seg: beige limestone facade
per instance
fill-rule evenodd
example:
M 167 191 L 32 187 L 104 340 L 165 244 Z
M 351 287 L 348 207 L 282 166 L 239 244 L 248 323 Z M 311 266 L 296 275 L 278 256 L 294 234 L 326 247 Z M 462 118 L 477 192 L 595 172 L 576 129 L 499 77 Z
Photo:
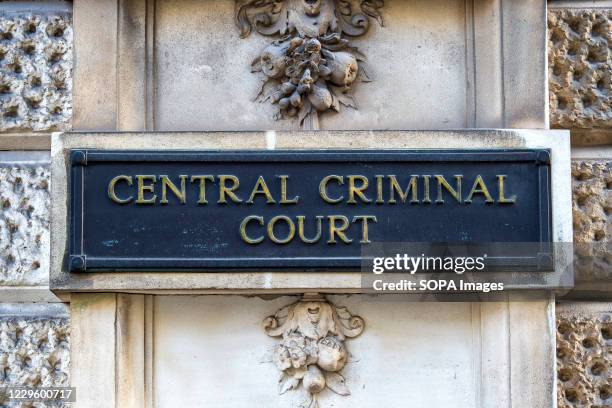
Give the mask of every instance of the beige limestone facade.
M 76 387 L 76 407 L 309 407 L 318 377 L 294 383 L 295 371 L 279 371 L 274 352 L 293 341 L 287 334 L 262 329 L 274 319 L 282 327 L 284 309 L 308 295 L 314 304 L 358 324 L 361 329 L 332 346 L 347 353 L 341 371 L 324 377 L 325 386 L 315 401 L 322 407 L 438 406 L 477 407 L 604 407 L 612 405 L 611 329 L 612 297 L 612 217 L 611 1 L 509 0 L 350 1 L 352 8 L 341 26 L 341 37 L 359 50 L 359 68 L 367 67 L 368 78 L 325 79 L 330 96 L 328 108 L 325 91 L 301 93 L 293 116 L 257 95 L 273 66 L 251 66 L 282 34 L 267 35 L 270 9 L 239 0 L 46 0 L 0 2 L 0 386 Z M 509 292 L 495 302 L 423 302 L 410 295 L 375 295 L 364 293 L 358 273 L 252 272 L 238 273 L 120 273 L 70 274 L 65 267 L 67 220 L 66 156 L 68 148 L 201 150 L 402 149 L 433 148 L 547 148 L 552 150 L 553 241 L 573 245 L 574 288 L 552 291 L 553 282 Z M 304 127 L 298 118 L 306 100 L 317 108 L 316 119 Z M 249 36 L 241 35 L 246 20 L 252 24 Z M 309 356 L 308 344 L 298 344 L 299 351 Z

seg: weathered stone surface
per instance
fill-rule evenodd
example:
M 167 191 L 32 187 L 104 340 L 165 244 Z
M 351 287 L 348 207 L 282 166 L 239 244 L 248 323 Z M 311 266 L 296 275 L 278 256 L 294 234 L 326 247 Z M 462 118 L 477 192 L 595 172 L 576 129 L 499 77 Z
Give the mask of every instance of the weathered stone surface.
M 22 163 L 0 163 L 0 285 L 35 285 L 46 284 L 48 280 L 49 256 L 49 211 L 50 195 L 49 191 L 50 173 L 48 165 L 44 163 Z
M 576 280 L 612 279 L 612 161 L 572 161 L 573 193 L 573 217 L 575 252 Z
M 582 407 L 609 407 L 612 403 L 612 379 L 610 375 L 612 360 L 612 309 L 609 304 L 601 303 L 591 308 L 589 303 L 584 305 L 578 304 L 562 304 L 557 311 L 557 395 L 559 408 Z
M 16 386 L 35 387 L 70 386 L 70 327 L 69 310 L 66 305 L 59 303 L 0 303 L 0 387 Z M 69 406 L 65 404 L 59 404 L 51 405 L 38 402 L 34 403 L 29 402 L 21 404 L 15 402 L 7 403 L 0 398 L 0 406 L 17 407 L 40 407 L 51 406 L 58 407 Z
M 553 406 L 554 360 L 554 307 L 546 300 L 471 303 L 461 302 L 411 302 L 408 296 L 327 295 L 328 301 L 365 319 L 365 329 L 359 337 L 346 339 L 343 343 L 351 355 L 340 373 L 345 379 L 351 396 L 342 396 L 328 390 L 320 392 L 319 408 L 432 407 L 472 408 L 479 407 L 549 408 Z M 278 396 L 278 368 L 266 360 L 279 342 L 261 333 L 260 317 L 276 313 L 282 307 L 298 300 L 294 297 L 210 296 L 154 296 L 153 337 L 153 354 L 155 402 L 159 407 L 192 407 L 205 400 L 207 407 L 251 408 L 255 407 L 296 408 L 310 399 L 303 386 Z M 107 317 L 92 320 L 91 306 L 100 294 L 77 294 L 88 322 L 80 322 L 88 329 Z M 90 347 L 81 353 L 92 355 L 87 361 L 108 361 L 108 355 Z M 106 398 L 98 405 L 87 405 L 93 407 L 110 407 Z M 77 335 L 76 318 L 73 314 L 74 341 Z M 218 392 L 233 385 L 234 392 Z M 318 327 L 328 325 L 322 317 Z M 89 381 L 103 377 L 100 373 Z M 301 349 L 300 340 L 293 343 Z M 116 316 L 111 308 L 111 320 Z
M 278 104 L 277 118 L 298 117 L 301 125 L 306 128 L 319 129 L 318 114 L 331 110 L 340 112 L 340 105 L 357 108 L 353 95 L 353 84 L 359 79 L 365 82 L 371 82 L 364 65 L 365 57 L 342 35 L 354 37 L 366 34 L 371 24 L 370 17 L 383 25 L 380 9 L 385 3 L 368 0 L 353 4 L 347 2 L 339 3 L 328 0 L 293 2 L 283 1 L 266 4 L 249 0 L 237 0 L 236 5 L 236 20 L 241 31 L 241 37 L 247 37 L 253 29 L 266 36 L 280 35 L 284 37 L 270 43 L 253 62 L 251 66 L 252 72 L 262 72 L 264 77 L 258 100 Z
M 19 13 L 0 14 L 0 131 L 10 131 L 31 130 L 38 131 L 65 130 L 69 128 L 72 114 L 72 25 L 71 16 L 67 14 Z
M 69 320 L 65 318 L 23 317 L 0 317 L 0 370 L 4 373 L 0 377 L 0 386 L 11 386 L 15 385 L 48 387 L 53 386 L 68 386 L 70 357 L 69 350 Z
M 612 9 L 575 9 L 553 8 L 548 13 L 550 108 L 550 126 L 564 128 L 612 128 L 612 97 L 611 82 L 612 69 L 610 45 L 612 41 Z
M 344 343 L 347 338 L 357 337 L 364 331 L 365 323 L 361 317 L 352 315 L 345 307 L 338 307 L 317 294 L 307 294 L 299 301 L 279 309 L 274 315 L 266 318 L 263 323 L 264 330 L 270 337 L 282 337 L 279 344 L 273 349 L 270 360 L 282 372 L 278 390 L 281 395 L 291 390 L 298 389 L 301 385 L 308 394 L 311 406 L 318 406 L 318 394 L 326 388 L 339 395 L 348 396 L 350 392 L 340 371 L 345 367 L 349 354 Z

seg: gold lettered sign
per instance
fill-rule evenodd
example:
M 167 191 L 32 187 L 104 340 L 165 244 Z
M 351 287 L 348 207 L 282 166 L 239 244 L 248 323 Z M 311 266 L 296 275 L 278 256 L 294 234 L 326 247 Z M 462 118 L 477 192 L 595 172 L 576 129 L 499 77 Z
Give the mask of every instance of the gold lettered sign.
M 71 154 L 70 254 L 68 259 L 70 271 L 126 270 L 309 269 L 356 269 L 360 268 L 362 247 L 377 242 L 443 242 L 447 243 L 550 242 L 550 153 L 546 150 L 501 150 L 461 151 L 444 150 L 370 151 L 182 152 L 74 150 Z

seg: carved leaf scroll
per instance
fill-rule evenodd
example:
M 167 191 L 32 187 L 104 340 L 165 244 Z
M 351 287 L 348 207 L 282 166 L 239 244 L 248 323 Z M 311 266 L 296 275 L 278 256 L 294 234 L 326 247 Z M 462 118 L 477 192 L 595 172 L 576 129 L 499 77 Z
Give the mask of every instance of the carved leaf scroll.
M 374 19 L 383 27 L 384 23 L 380 10 L 384 5 L 384 0 L 236 0 L 235 8 L 236 22 L 240 30 L 241 39 L 248 37 L 254 29 L 259 33 L 266 36 L 278 35 L 282 36 L 297 33 L 303 36 L 316 37 L 333 32 L 350 36 L 360 36 L 366 33 L 370 26 L 370 19 Z M 307 11 L 316 8 L 315 14 Z M 316 30 L 311 29 L 313 25 L 317 26 Z

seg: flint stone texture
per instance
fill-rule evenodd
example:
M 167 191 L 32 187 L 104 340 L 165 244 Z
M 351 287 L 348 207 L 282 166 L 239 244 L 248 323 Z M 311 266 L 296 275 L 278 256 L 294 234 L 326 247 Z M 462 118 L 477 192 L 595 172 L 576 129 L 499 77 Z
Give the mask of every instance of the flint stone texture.
M 0 285 L 8 286 L 23 285 L 27 286 L 47 284 L 48 280 L 49 260 L 49 213 L 50 195 L 49 191 L 50 175 L 48 162 L 3 162 L 1 154 L 0 156 Z
M 72 65 L 73 61 L 72 42 L 72 20 L 70 14 L 66 13 L 55 14 L 6 12 L 0 14 L 0 131 L 43 131 L 66 130 L 70 128 L 72 113 Z
M 26 305 L 2 304 L 0 308 L 0 387 L 17 386 L 40 387 L 68 387 L 70 382 L 69 372 L 70 360 L 70 324 L 67 307 L 62 304 L 30 304 Z M 19 406 L 17 405 L 4 405 L 5 401 L 0 401 L 0 406 Z M 32 406 L 44 407 L 44 404 L 38 403 Z M 56 407 L 63 405 L 52 405 Z
M 610 372 L 612 365 L 612 309 L 609 303 L 563 303 L 557 306 L 557 400 L 559 408 L 590 407 L 608 407 L 612 405 L 612 379 Z
M 548 46 L 550 101 L 550 122 L 552 127 L 561 128 L 605 128 L 612 129 L 612 98 L 611 81 L 612 69 L 610 45 L 612 41 L 612 8 L 591 9 L 553 8 L 548 13 Z
M 573 199 L 573 215 L 576 281 L 608 280 L 612 278 L 612 160 L 592 161 L 572 161 Z

